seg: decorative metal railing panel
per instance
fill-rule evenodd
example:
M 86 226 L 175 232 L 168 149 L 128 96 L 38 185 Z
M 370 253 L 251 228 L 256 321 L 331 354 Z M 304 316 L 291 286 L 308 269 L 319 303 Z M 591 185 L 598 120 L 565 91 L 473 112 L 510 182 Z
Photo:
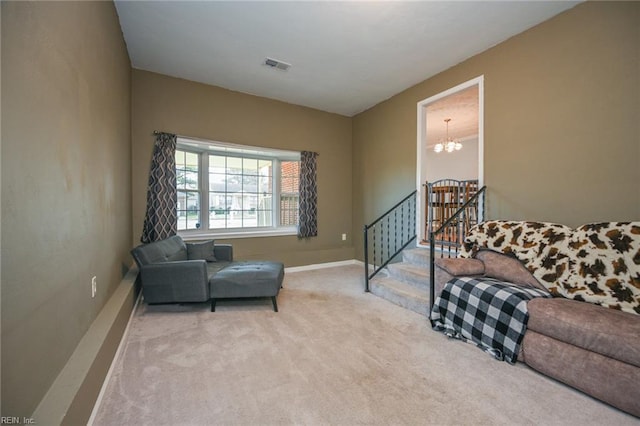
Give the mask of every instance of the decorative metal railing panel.
M 423 240 L 426 244 L 429 240 L 429 235 L 460 209 L 463 204 L 465 203 L 478 192 L 478 180 L 471 180 L 442 179 L 432 182 L 427 182 L 425 185 L 427 189 L 425 215 L 425 232 Z M 458 244 L 462 235 L 452 228 L 447 230 L 448 232 L 441 235 L 441 243 Z M 469 211 L 465 219 L 470 224 L 477 223 L 477 216 L 472 215 L 473 211 Z
M 365 291 L 369 292 L 369 280 L 372 278 L 417 237 L 416 230 L 416 200 L 417 190 L 407 196 L 369 225 L 364 225 L 364 252 L 365 274 Z
M 485 197 L 486 185 L 479 189 L 453 213 L 429 234 L 430 260 L 430 313 L 434 303 L 435 274 L 434 269 L 436 256 L 443 257 L 453 258 L 457 257 L 468 230 L 484 218 Z

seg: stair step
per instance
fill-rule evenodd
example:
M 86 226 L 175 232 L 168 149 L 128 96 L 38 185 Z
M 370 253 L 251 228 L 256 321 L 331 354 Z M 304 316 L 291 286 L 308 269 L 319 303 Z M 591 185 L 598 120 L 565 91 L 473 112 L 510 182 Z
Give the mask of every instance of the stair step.
M 370 281 L 370 291 L 375 295 L 383 298 L 395 304 L 415 312 L 424 316 L 428 316 L 429 300 L 427 292 L 419 289 L 409 284 L 397 280 L 390 277 L 377 277 Z
M 430 282 L 429 279 L 430 276 L 428 266 L 424 265 L 419 265 L 404 262 L 400 263 L 390 264 L 387 267 L 389 276 L 396 279 L 407 283 L 423 291 L 428 291 Z
M 430 253 L 429 249 L 421 248 L 414 248 L 412 249 L 407 249 L 402 252 L 402 257 L 404 262 L 409 263 L 416 265 L 422 265 L 428 267 L 430 262 Z

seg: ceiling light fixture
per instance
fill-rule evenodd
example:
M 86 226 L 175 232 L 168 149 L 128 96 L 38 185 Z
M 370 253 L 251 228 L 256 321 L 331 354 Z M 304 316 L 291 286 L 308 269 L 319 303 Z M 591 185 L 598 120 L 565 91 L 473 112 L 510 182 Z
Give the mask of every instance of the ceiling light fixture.
M 451 118 L 447 118 L 444 120 L 446 123 L 446 139 L 441 141 L 435 145 L 434 150 L 437 153 L 444 151 L 448 153 L 462 149 L 462 144 L 454 139 L 449 137 L 448 130 L 449 123 L 451 120 Z

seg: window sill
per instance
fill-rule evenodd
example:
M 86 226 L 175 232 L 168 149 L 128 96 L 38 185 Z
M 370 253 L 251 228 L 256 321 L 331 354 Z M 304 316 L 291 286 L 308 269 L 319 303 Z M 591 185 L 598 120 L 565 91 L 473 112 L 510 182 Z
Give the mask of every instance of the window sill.
M 217 239 L 222 240 L 229 239 L 252 238 L 266 237 L 287 236 L 297 235 L 297 228 L 281 228 L 279 229 L 260 230 L 250 231 L 245 231 L 217 232 L 213 230 L 207 231 L 178 231 L 178 235 L 182 237 L 184 241 L 195 241 L 209 239 Z

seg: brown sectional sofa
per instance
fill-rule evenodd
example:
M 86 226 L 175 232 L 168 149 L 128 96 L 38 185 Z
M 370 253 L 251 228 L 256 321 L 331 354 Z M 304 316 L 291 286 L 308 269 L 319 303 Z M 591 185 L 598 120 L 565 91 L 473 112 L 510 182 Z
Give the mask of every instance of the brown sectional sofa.
M 601 223 L 585 225 L 575 230 L 562 225 L 536 222 L 488 221 L 471 228 L 459 257 L 452 259 L 436 259 L 434 292 L 437 296 L 449 280 L 459 276 L 490 277 L 518 286 L 545 288 L 555 297 L 549 298 L 535 298 L 527 303 L 528 323 L 520 347 L 518 359 L 534 369 L 640 418 L 640 222 Z

